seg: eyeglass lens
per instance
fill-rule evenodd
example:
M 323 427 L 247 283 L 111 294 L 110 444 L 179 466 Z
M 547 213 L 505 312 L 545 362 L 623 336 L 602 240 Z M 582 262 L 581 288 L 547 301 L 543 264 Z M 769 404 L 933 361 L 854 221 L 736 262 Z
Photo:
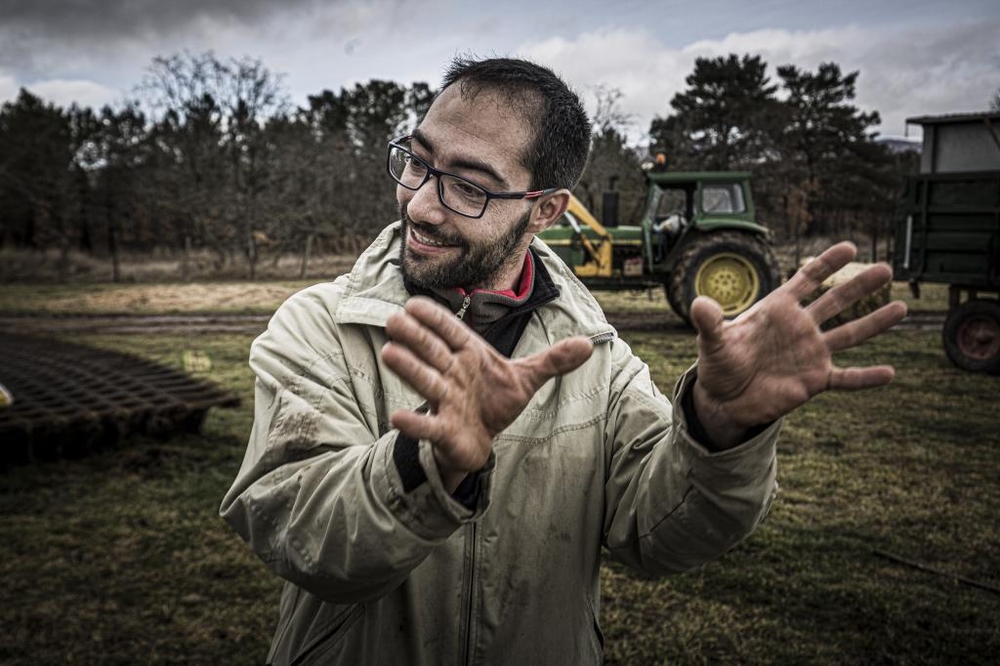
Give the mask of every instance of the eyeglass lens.
M 468 181 L 449 174 L 439 174 L 438 192 L 443 204 L 454 211 L 467 216 L 477 217 L 482 214 L 488 199 L 487 193 L 483 189 Z M 407 188 L 414 190 L 419 189 L 428 178 L 428 168 L 421 160 L 401 148 L 394 146 L 390 148 L 389 169 L 394 179 Z

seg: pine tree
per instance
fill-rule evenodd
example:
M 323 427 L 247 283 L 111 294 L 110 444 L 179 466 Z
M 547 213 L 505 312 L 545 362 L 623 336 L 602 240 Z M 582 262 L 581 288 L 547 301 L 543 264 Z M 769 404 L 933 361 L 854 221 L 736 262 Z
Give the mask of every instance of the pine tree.
M 766 73 L 766 63 L 758 56 L 730 54 L 726 57 L 696 59 L 694 72 L 686 78 L 688 89 L 675 95 L 670 103 L 674 113 L 666 118 L 655 118 L 651 125 L 652 150 L 666 150 L 669 163 L 711 170 L 726 170 L 747 165 L 766 148 L 768 119 L 774 112 L 776 86 L 772 85 Z

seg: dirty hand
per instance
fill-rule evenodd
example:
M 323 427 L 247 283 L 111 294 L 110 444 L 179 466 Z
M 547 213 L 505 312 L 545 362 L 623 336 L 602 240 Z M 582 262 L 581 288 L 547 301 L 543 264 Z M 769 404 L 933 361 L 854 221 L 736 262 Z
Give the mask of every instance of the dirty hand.
M 885 264 L 874 265 L 849 281 L 830 290 L 805 307 L 799 302 L 818 288 L 824 280 L 855 258 L 856 246 L 845 241 L 830 248 L 797 272 L 792 278 L 734 321 L 725 321 L 718 305 L 709 298 L 696 298 L 691 307 L 691 319 L 698 332 L 699 366 L 693 401 L 700 422 L 715 445 L 724 449 L 740 443 L 749 429 L 785 415 L 823 391 L 833 389 L 855 390 L 885 385 L 893 379 L 894 369 L 890 366 L 839 368 L 832 363 L 832 354 L 855 346 L 898 323 L 907 314 L 904 302 L 895 301 L 862 318 L 824 332 L 819 325 L 891 280 L 891 269 Z
M 492 449 L 493 438 L 519 415 L 539 388 L 551 378 L 574 370 L 590 357 L 594 345 L 585 337 L 565 339 L 549 349 L 526 358 L 515 360 L 506 359 L 448 310 L 427 298 L 415 297 L 406 304 L 405 312 L 391 317 L 386 326 L 391 340 L 381 350 L 385 363 L 429 402 L 431 410 L 426 414 L 399 409 L 391 415 L 392 425 L 407 436 L 430 441 L 445 486 L 451 493 L 466 475 L 479 469 L 485 464 Z

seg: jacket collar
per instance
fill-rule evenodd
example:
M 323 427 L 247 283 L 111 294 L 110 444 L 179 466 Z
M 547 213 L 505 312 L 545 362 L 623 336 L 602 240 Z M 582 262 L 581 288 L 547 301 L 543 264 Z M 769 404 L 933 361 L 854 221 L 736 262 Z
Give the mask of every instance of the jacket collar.
M 369 247 L 359 257 L 347 278 L 347 286 L 333 313 L 334 321 L 339 324 L 360 324 L 383 327 L 390 316 L 401 311 L 409 297 L 404 286 L 399 261 L 401 243 L 399 235 L 400 223 L 396 222 L 386 227 Z
M 386 227 L 376 239 L 359 257 L 347 279 L 347 286 L 332 315 L 337 324 L 359 324 L 384 327 L 389 317 L 401 311 L 409 297 L 405 287 L 399 259 L 402 240 L 400 234 L 401 223 L 397 221 Z M 537 310 L 537 314 L 545 328 L 547 337 L 552 341 L 579 335 L 602 341 L 615 337 L 614 329 L 608 324 L 600 307 L 589 292 L 554 253 L 536 237 L 531 245 L 537 259 L 541 259 L 559 293 L 558 297 Z

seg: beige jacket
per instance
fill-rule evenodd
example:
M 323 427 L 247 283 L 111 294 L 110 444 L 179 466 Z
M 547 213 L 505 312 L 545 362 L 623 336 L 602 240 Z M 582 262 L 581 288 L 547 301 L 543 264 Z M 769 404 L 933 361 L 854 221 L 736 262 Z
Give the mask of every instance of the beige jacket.
M 601 664 L 603 640 L 598 623 L 600 550 L 640 571 L 655 575 L 686 570 L 719 556 L 745 537 L 764 517 L 775 492 L 775 445 L 778 423 L 734 450 L 713 454 L 688 437 L 681 413 L 654 387 L 646 367 L 614 333 L 591 295 L 541 242 L 534 244 L 562 295 L 536 311 L 512 355 L 526 356 L 574 334 L 595 339 L 595 354 L 580 369 L 545 384 L 517 420 L 496 438 L 473 511 L 457 502 L 443 489 L 428 442 L 420 442 L 420 460 L 428 480 L 406 493 L 393 460 L 394 431 L 388 417 L 396 409 L 418 409 L 425 401 L 384 366 L 379 353 L 386 340 L 384 323 L 407 299 L 398 265 L 399 223 L 389 226 L 361 256 L 350 275 L 305 290 L 287 300 L 252 347 L 250 361 L 257 376 L 254 426 L 243 465 L 221 508 L 221 515 L 286 583 L 269 660 L 276 664 L 497 665 Z M 678 392 L 690 382 L 690 372 L 678 382 Z

